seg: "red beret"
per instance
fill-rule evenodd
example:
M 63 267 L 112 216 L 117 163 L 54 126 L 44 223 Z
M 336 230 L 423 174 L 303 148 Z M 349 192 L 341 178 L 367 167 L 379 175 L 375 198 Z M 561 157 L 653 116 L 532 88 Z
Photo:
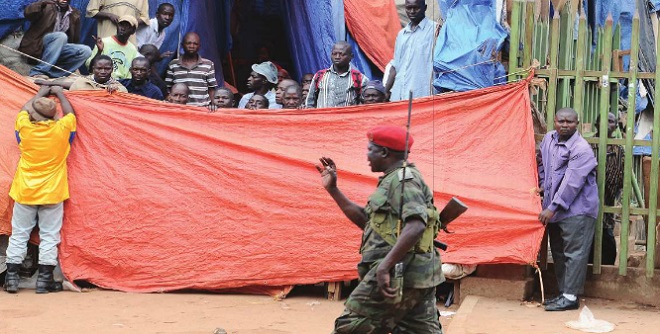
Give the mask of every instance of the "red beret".
M 370 142 L 372 142 L 377 145 L 397 151 L 405 151 L 406 133 L 406 129 L 394 126 L 378 126 L 368 131 L 367 136 Z M 409 135 L 408 150 L 411 148 L 414 141 L 412 135 Z

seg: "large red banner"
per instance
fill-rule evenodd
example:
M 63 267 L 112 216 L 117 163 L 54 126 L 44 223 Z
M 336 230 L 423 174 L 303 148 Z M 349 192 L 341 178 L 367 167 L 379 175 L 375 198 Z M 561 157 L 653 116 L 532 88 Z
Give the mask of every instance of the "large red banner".
M 201 108 L 175 105 L 127 94 L 85 91 L 66 93 L 78 115 L 78 133 L 69 158 L 70 200 L 66 201 L 59 260 L 69 280 L 84 279 L 102 287 L 126 291 L 150 292 L 183 289 L 223 289 L 256 286 L 280 286 L 355 279 L 361 231 L 345 218 L 321 185 L 320 176 L 313 166 L 320 156 L 332 157 L 339 167 L 339 187 L 354 201 L 363 204 L 376 185 L 378 174 L 371 173 L 366 159 L 366 131 L 373 126 L 387 124 L 406 126 L 407 102 L 334 109 L 271 111 L 221 110 L 212 114 Z M 456 93 L 414 100 L 411 131 L 415 141 L 410 156 L 432 188 L 439 208 L 452 196 L 457 196 L 471 208 L 449 227 L 456 233 L 438 237 L 450 246 L 441 256 L 444 262 L 471 264 L 484 263 L 535 263 L 544 228 L 537 220 L 541 201 L 531 190 L 537 183 L 533 132 L 526 81 L 464 93 Z M 0 68 L 0 146 L 0 193 L 0 233 L 10 231 L 11 200 L 7 195 L 20 154 L 13 131 L 16 113 L 35 92 L 37 87 L 5 68 Z

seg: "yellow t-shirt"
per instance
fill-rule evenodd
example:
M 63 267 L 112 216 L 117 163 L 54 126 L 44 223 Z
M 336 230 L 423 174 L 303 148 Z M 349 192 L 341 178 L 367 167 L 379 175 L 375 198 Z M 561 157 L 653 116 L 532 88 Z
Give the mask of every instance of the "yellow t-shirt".
M 71 112 L 57 121 L 51 120 L 35 122 L 31 122 L 27 111 L 21 111 L 17 117 L 15 129 L 21 155 L 9 194 L 16 202 L 26 205 L 42 205 L 59 203 L 69 198 L 66 159 L 70 151 L 70 145 L 76 134 L 76 117 Z

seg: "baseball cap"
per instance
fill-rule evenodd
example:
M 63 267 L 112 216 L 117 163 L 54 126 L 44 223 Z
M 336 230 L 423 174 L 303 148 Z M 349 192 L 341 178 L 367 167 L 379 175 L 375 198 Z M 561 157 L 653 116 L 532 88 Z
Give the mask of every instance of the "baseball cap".
M 121 22 L 127 22 L 131 24 L 134 28 L 137 28 L 138 24 L 138 22 L 136 18 L 134 16 L 130 15 L 124 15 L 119 18 L 118 23 Z
M 253 64 L 251 68 L 255 72 L 259 74 L 264 76 L 268 81 L 274 84 L 278 84 L 278 71 L 276 66 L 270 61 L 268 61 L 258 64 Z

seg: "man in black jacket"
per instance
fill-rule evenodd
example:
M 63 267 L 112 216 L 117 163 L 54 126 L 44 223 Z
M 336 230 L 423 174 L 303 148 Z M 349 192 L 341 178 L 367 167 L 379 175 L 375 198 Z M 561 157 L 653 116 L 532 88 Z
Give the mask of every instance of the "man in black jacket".
M 91 54 L 91 50 L 88 46 L 79 44 L 81 26 L 80 11 L 70 6 L 68 0 L 41 0 L 27 6 L 24 11 L 24 16 L 31 23 L 21 42 L 19 50 L 33 57 L 41 59 L 46 63 L 39 63 L 30 71 L 29 76 L 45 76 L 51 78 L 56 78 L 68 75 L 68 73 L 50 66 L 55 65 L 71 72 L 77 70 Z

